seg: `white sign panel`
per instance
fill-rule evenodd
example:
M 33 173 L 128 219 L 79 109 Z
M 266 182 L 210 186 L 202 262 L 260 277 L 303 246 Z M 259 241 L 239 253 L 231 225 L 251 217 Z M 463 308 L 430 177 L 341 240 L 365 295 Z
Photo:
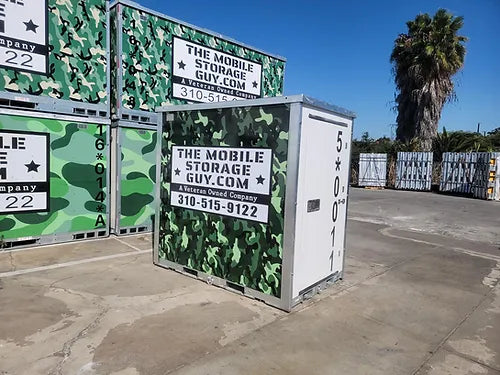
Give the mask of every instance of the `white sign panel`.
M 171 189 L 171 205 L 211 213 L 265 223 L 267 223 L 270 200 L 272 150 L 256 148 L 198 147 L 173 146 L 172 152 Z
M 48 74 L 48 11 L 47 0 L 0 0 L 0 66 L 10 69 L 41 74 Z
M 173 97 L 194 102 L 213 102 L 260 98 L 262 82 L 262 65 L 242 58 L 238 57 L 186 40 L 174 37 L 173 42 L 172 64 L 173 68 Z
M 36 133 L 20 131 L 0 130 L 0 214 L 6 214 L 24 212 L 45 212 L 49 210 L 49 138 L 49 133 Z

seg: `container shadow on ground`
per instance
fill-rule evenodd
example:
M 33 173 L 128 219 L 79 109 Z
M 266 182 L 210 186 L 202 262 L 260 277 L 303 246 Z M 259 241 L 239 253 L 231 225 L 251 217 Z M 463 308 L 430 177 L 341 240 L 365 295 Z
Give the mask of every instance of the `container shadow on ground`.
M 348 230 L 348 251 L 345 280 L 287 314 L 258 302 L 151 265 L 151 254 L 140 252 L 150 248 L 149 236 L 138 236 L 79 243 L 80 249 L 71 253 L 71 245 L 0 254 L 1 273 L 12 272 L 11 257 L 25 273 L 8 277 L 0 275 L 0 374 L 277 374 L 500 374 L 500 284 L 500 253 L 492 242 L 476 242 L 485 236 L 479 232 L 471 239 L 471 232 L 459 233 L 450 238 L 435 234 L 426 237 L 425 226 L 418 232 L 410 231 L 388 212 L 377 208 L 384 199 L 403 210 L 410 206 L 408 198 L 416 193 L 367 191 L 354 189 L 351 196 L 351 217 L 358 217 L 360 208 L 381 220 L 393 220 L 391 226 L 350 219 Z M 445 210 L 449 211 L 447 225 L 451 228 L 464 225 L 456 210 L 468 209 L 476 226 L 480 227 L 489 208 L 469 206 L 462 208 L 461 201 L 434 203 L 435 195 L 418 195 L 419 199 L 414 211 L 427 211 L 431 217 Z M 119 255 L 119 257 L 30 272 L 33 267 L 55 264 L 53 260 L 64 254 L 64 263 L 83 259 L 82 252 L 94 257 Z

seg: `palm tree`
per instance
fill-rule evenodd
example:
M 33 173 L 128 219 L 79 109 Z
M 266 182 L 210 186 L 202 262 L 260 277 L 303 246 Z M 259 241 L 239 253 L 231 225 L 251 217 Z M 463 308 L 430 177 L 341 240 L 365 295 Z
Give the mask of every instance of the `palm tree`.
M 440 8 L 432 18 L 427 14 L 420 14 L 412 21 L 407 22 L 408 33 L 400 35 L 396 38 L 390 60 L 393 65 L 393 73 L 396 85 L 397 123 L 397 139 L 406 142 L 416 137 L 420 139 L 421 149 L 429 151 L 432 146 L 432 140 L 436 137 L 438 125 L 442 109 L 446 101 L 455 98 L 452 76 L 462 68 L 466 51 L 464 44 L 468 38 L 457 34 L 463 25 L 463 17 L 456 17 Z

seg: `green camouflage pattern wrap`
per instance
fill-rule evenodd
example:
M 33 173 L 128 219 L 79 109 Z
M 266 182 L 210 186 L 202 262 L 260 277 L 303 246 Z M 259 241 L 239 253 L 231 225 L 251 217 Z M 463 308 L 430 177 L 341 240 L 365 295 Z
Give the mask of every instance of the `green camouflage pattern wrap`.
M 50 148 L 49 152 L 50 164 L 50 198 L 49 205 L 50 211 L 45 213 L 23 213 L 4 215 L 0 215 L 0 241 L 12 241 L 20 238 L 35 237 L 80 232 L 90 232 L 98 230 L 107 230 L 107 215 L 108 199 L 107 195 L 108 141 L 107 126 L 60 120 L 8 115 L 0 115 L 0 129 L 48 133 L 50 137 Z
M 28 73 L 7 69 L 0 68 L 0 90 L 15 93 L 49 97 L 58 99 L 97 104 L 109 105 L 107 90 L 107 51 L 108 47 L 107 34 L 107 2 L 103 0 L 48 0 L 49 66 L 47 76 L 34 73 Z
M 157 132 L 152 130 L 125 128 L 121 127 L 119 131 L 121 155 L 120 188 L 120 220 L 119 224 L 120 228 L 142 226 L 147 226 L 152 229 L 152 217 L 155 212 L 155 208 L 153 204 L 155 197 Z
M 117 101 L 118 93 L 117 95 L 118 81 L 117 83 L 118 76 L 118 72 L 117 37 L 118 21 L 117 16 L 116 7 L 110 10 L 110 65 L 111 69 L 110 74 L 110 89 L 111 103 L 113 103 L 113 108 Z M 112 113 L 117 112 L 114 109 Z
M 285 190 L 287 171 L 289 124 L 289 105 L 282 104 L 257 107 L 244 107 L 195 111 L 174 112 L 174 121 L 164 123 L 162 138 L 162 158 L 158 253 L 160 261 L 164 259 L 279 298 L 281 294 L 285 200 Z M 265 224 L 170 206 L 171 154 L 172 146 L 187 146 L 263 148 L 269 148 L 273 150 L 271 189 L 271 202 L 269 206 L 269 222 Z
M 121 71 L 123 83 L 122 91 L 118 103 L 113 102 L 111 110 L 116 112 L 116 106 L 131 110 L 154 111 L 156 107 L 172 104 L 186 104 L 186 101 L 172 98 L 172 88 L 171 79 L 172 41 L 174 36 L 189 40 L 243 58 L 262 64 L 262 96 L 269 97 L 282 95 L 285 63 L 284 61 L 266 55 L 185 26 L 141 11 L 128 6 L 120 5 L 122 10 L 123 29 L 122 36 L 122 64 Z

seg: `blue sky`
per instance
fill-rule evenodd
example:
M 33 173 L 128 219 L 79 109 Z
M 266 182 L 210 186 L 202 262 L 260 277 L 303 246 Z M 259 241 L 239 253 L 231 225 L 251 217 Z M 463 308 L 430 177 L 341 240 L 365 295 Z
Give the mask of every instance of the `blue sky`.
M 138 0 L 141 5 L 198 26 L 206 28 L 258 48 L 287 58 L 285 77 L 285 95 L 302 93 L 355 111 L 358 116 L 355 125 L 355 136 L 359 137 L 364 131 L 368 131 L 372 137 L 391 136 L 391 124 L 395 123 L 396 113 L 391 110 L 394 104 L 394 87 L 389 60 L 394 40 L 399 33 L 406 32 L 406 21 L 412 19 L 419 13 L 433 13 L 441 7 L 465 18 L 461 35 L 469 37 L 464 69 L 457 74 L 455 78 L 458 102 L 446 104 L 440 123 L 440 130 L 444 126 L 449 130 L 476 130 L 477 122 L 481 122 L 481 131 L 488 131 L 500 126 L 500 21 L 500 0 L 430 0 L 408 1 L 396 0 L 360 1 L 264 1 L 260 0 L 246 1 L 189 1 Z

